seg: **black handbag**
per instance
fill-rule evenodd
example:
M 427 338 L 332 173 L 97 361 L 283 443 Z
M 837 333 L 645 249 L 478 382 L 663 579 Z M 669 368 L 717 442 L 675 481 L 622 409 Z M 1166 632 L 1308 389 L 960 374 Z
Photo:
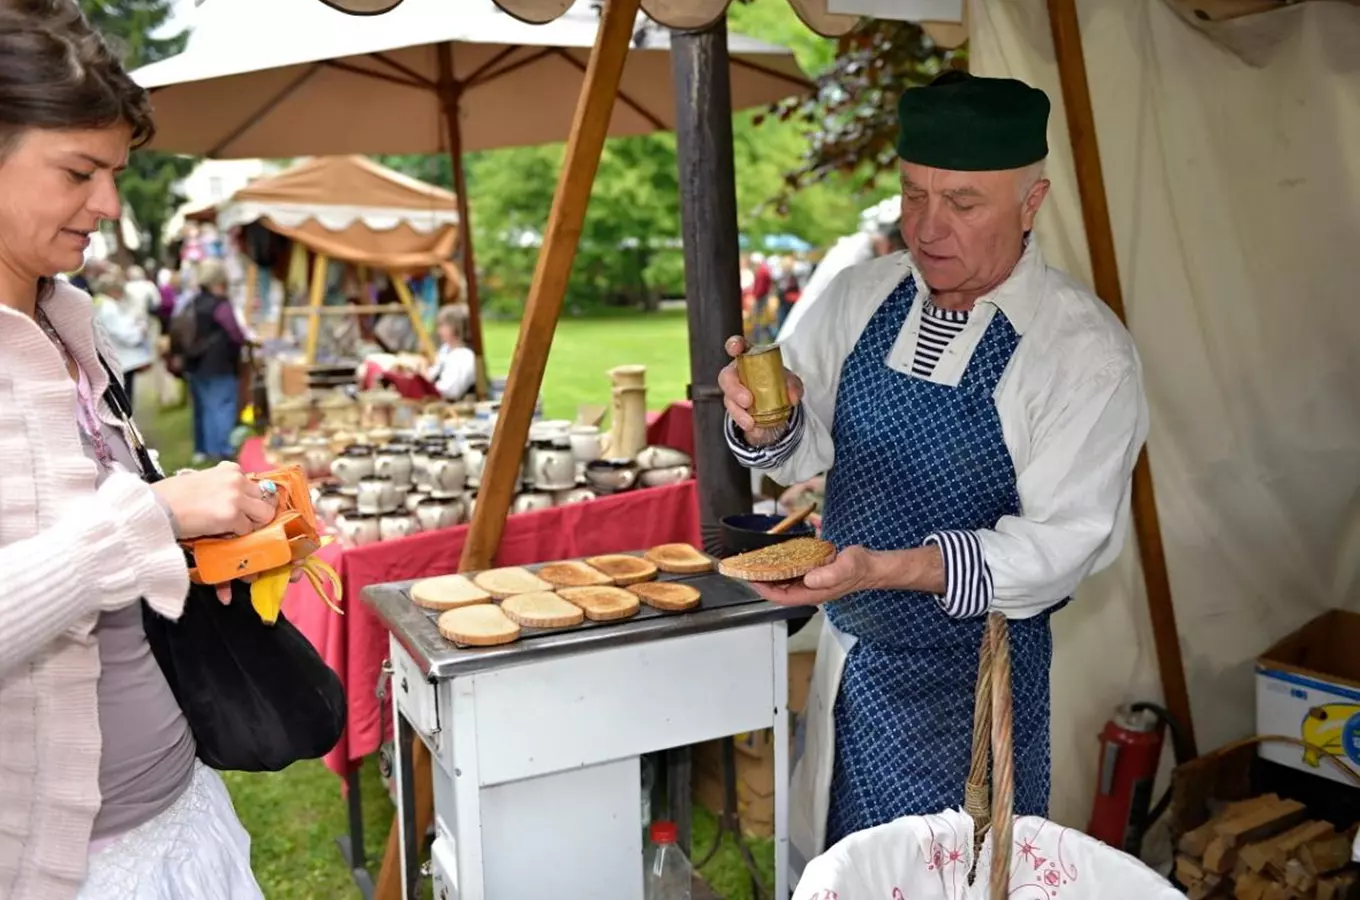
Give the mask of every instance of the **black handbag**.
M 346 699 L 342 682 L 309 642 L 281 613 L 274 625 L 263 624 L 250 603 L 250 585 L 237 581 L 231 583 L 231 603 L 223 605 L 212 586 L 192 584 L 179 621 L 164 618 L 143 602 L 143 622 L 150 647 L 194 735 L 199 759 L 213 769 L 228 771 L 278 771 L 299 760 L 322 757 L 338 743 L 346 723 Z M 128 397 L 106 362 L 102 361 L 111 381 L 105 399 L 135 434 Z M 140 441 L 133 443 L 143 479 L 151 484 L 165 477 Z

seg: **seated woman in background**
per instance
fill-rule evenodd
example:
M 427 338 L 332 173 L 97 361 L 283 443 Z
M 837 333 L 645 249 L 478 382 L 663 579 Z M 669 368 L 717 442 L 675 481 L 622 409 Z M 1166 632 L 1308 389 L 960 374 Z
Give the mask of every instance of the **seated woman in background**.
M 441 397 L 451 402 L 461 400 L 476 387 L 476 358 L 474 352 L 465 345 L 468 313 L 464 304 L 454 304 L 441 307 L 436 318 L 438 335 L 441 343 L 435 363 L 427 374 L 427 378 L 434 384 Z
M 0 760 L 0 899 L 25 900 L 259 900 L 261 893 L 250 869 L 250 844 L 220 777 L 196 759 L 196 741 L 152 652 L 144 630 L 142 600 L 157 614 L 177 619 L 184 611 L 190 578 L 178 539 L 252 532 L 274 518 L 275 504 L 232 463 L 148 484 L 139 477 L 134 451 L 139 435 L 103 398 L 119 358 L 96 331 L 91 297 L 55 275 L 80 269 L 91 233 L 121 215 L 115 175 L 153 132 L 148 98 L 70 0 L 0 2 L 0 463 L 5 485 L 0 495 Z

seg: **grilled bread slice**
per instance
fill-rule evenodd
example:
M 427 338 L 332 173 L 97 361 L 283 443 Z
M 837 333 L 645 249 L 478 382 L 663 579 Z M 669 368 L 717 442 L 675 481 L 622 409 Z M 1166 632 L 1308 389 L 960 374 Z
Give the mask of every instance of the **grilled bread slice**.
M 480 572 L 473 576 L 474 583 L 495 598 L 500 599 L 517 594 L 552 590 L 552 585 L 522 567 L 507 567 Z
M 639 611 L 640 606 L 638 596 L 621 588 L 609 586 L 592 586 L 590 587 L 562 588 L 557 592 L 560 596 L 582 609 L 586 617 L 594 621 L 612 621 L 631 617 Z
M 610 554 L 587 558 L 585 563 L 611 577 L 615 585 L 621 586 L 655 579 L 658 569 L 655 563 L 640 557 L 617 554 Z
M 677 582 L 647 582 L 632 585 L 626 590 L 635 594 L 647 605 L 663 611 L 682 611 L 692 609 L 699 605 L 702 592 L 690 585 Z
M 830 562 L 835 556 L 835 546 L 829 542 L 809 537 L 799 537 L 722 560 L 719 564 L 719 572 L 726 576 L 750 582 L 771 582 L 786 581 L 800 578 L 812 570 Z
M 581 608 L 551 592 L 535 592 L 511 596 L 502 601 L 501 610 L 508 618 L 522 626 L 544 628 L 557 628 L 574 626 L 582 622 L 584 614 Z
M 492 646 L 514 642 L 520 635 L 520 626 L 506 616 L 498 606 L 489 603 L 466 606 L 441 613 L 437 621 L 437 626 L 442 636 L 455 643 L 468 646 Z
M 662 572 L 681 574 L 696 574 L 711 571 L 713 567 L 712 560 L 688 543 L 669 543 L 654 547 L 645 553 L 645 558 L 654 563 Z
M 570 587 L 611 585 L 615 582 L 606 574 L 582 562 L 576 561 L 566 561 L 547 564 L 539 568 L 535 574 L 555 587 Z
M 477 586 L 465 576 L 460 573 L 423 579 L 413 584 L 409 593 L 413 602 L 420 607 L 435 610 L 448 610 L 474 604 L 491 602 L 491 595 Z

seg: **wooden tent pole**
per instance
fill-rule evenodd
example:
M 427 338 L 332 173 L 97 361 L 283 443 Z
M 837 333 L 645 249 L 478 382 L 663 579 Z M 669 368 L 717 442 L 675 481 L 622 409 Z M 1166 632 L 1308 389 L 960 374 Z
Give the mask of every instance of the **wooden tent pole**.
M 1086 70 L 1076 0 L 1047 0 L 1050 21 L 1091 263 L 1095 290 L 1122 322 L 1127 323 Z M 1190 753 L 1197 755 L 1190 702 L 1149 462 L 1146 447 L 1137 458 L 1132 481 L 1132 510 L 1166 708 L 1184 728 Z
M 461 101 L 461 87 L 454 77 L 451 42 L 445 42 L 437 47 L 439 67 L 439 97 L 449 136 L 452 176 L 458 211 L 458 239 L 462 249 L 462 271 L 466 287 L 464 299 L 468 308 L 468 342 L 476 357 L 476 396 L 480 399 L 488 397 L 488 380 L 480 313 L 480 302 L 474 250 L 473 230 L 471 225 L 459 112 Z
M 490 567 L 502 533 L 561 306 L 627 54 L 640 0 L 608 0 L 586 71 L 547 228 L 515 348 L 506 393 L 484 469 L 475 513 L 459 566 L 464 570 Z M 374 895 L 375 900 L 403 900 L 399 829 L 394 821 Z M 432 815 L 432 784 L 426 778 L 414 782 L 416 833 L 424 835 Z M 419 773 L 429 750 L 421 739 L 413 747 L 414 770 Z
M 588 63 L 559 178 L 543 246 L 540 251 L 509 372 L 507 388 L 484 469 L 473 521 L 464 546 L 461 564 L 464 569 L 484 568 L 491 565 L 500 539 L 533 414 L 581 232 L 639 6 L 639 0 L 607 0 L 596 42 Z
M 321 318 L 319 312 L 323 305 L 324 301 L 329 259 L 325 254 L 317 252 L 314 256 L 309 289 L 310 293 L 309 304 L 309 320 L 305 351 L 307 365 L 315 364 L 319 339 Z
M 405 281 L 404 275 L 398 272 L 393 271 L 388 273 L 389 279 L 395 291 L 411 322 L 422 351 L 432 361 L 437 357 L 437 349 L 432 338 L 426 327 L 415 299 Z

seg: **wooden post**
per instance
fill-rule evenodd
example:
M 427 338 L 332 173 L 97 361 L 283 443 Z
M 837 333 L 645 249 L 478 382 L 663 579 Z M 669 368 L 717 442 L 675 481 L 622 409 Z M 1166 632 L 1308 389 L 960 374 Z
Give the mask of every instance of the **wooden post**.
M 1048 0 L 1049 16 L 1089 250 L 1095 291 L 1121 320 L 1127 324 L 1085 64 L 1083 46 L 1075 0 Z M 1190 703 L 1148 456 L 1145 448 L 1136 462 L 1132 482 L 1132 510 L 1166 708 L 1184 728 L 1192 756 L 1197 754 Z
M 309 289 L 309 320 L 305 351 L 307 365 L 315 364 L 318 345 L 321 319 L 319 312 L 324 302 L 328 264 L 328 258 L 325 254 L 317 252 L 314 256 Z
M 473 520 L 460 561 L 464 569 L 481 569 L 491 565 L 502 533 L 554 333 L 583 224 L 586 209 L 608 127 L 640 0 L 608 0 L 586 71 L 543 244 L 538 260 L 511 364 L 507 388 L 484 470 Z
M 389 272 L 389 278 L 393 287 L 406 311 L 414 329 L 423 353 L 433 362 L 437 354 L 437 350 L 420 314 L 419 308 L 404 279 L 399 273 Z
M 684 249 L 691 380 L 689 392 L 694 405 L 693 424 L 701 524 L 706 551 L 721 554 L 720 519 L 751 510 L 751 477 L 728 450 L 724 435 L 724 408 L 717 375 L 730 362 L 723 345 L 728 337 L 742 334 L 737 207 L 733 153 L 731 96 L 726 20 L 722 18 L 701 32 L 673 33 L 671 47 L 672 72 L 676 99 L 677 152 Z
M 458 235 L 466 294 L 464 298 L 468 308 L 468 342 L 476 358 L 476 395 L 479 400 L 488 396 L 488 380 L 480 315 L 480 303 L 474 249 L 473 231 L 471 224 L 459 116 L 461 100 L 461 87 L 454 77 L 451 41 L 438 46 L 440 100 L 449 136 L 452 173 L 458 209 Z
M 639 6 L 639 0 L 608 0 L 581 90 L 548 225 L 518 337 L 506 393 L 484 470 L 476 509 L 459 567 L 463 570 L 486 568 L 492 563 L 503 529 L 556 325 L 577 246 Z M 374 896 L 376 900 L 402 900 L 398 828 L 393 824 Z M 417 834 L 424 834 L 432 814 L 430 780 L 415 781 Z M 415 742 L 413 770 L 419 771 L 429 752 L 423 741 Z

